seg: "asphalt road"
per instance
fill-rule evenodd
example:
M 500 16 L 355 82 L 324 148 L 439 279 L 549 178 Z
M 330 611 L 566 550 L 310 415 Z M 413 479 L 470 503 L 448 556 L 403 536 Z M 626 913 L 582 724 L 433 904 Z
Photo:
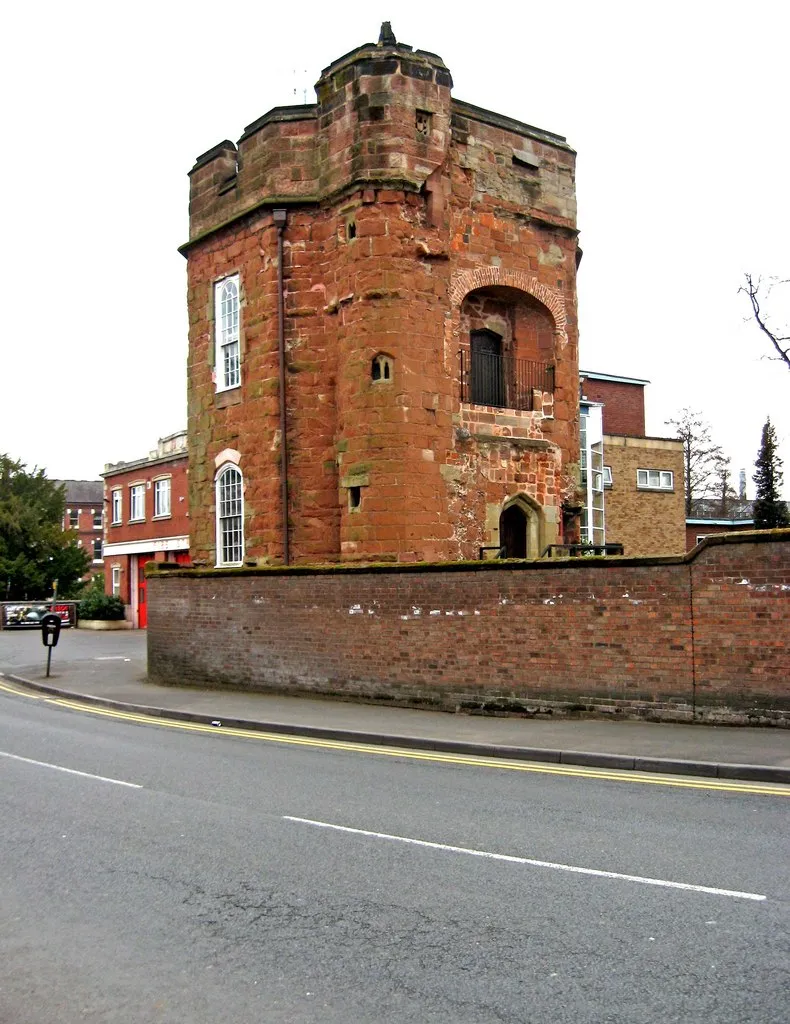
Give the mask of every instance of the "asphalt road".
M 667 1022 L 726 1024 L 783 1024 L 790 1016 L 790 799 L 738 789 L 678 788 L 645 781 L 612 782 L 582 771 L 569 776 L 357 752 L 126 721 L 8 693 L 0 695 L 0 1012 L 1 1024 L 337 1022 L 580 1024 Z

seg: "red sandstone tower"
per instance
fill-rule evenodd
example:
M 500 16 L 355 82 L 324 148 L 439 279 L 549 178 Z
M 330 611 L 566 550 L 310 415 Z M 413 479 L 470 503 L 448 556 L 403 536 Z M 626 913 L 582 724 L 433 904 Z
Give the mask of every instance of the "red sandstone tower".
M 378 43 L 363 45 L 325 68 L 317 84 L 317 105 L 275 107 L 246 128 L 237 146 L 226 140 L 199 157 L 190 173 L 190 240 L 181 248 L 189 263 L 189 464 L 192 558 L 209 566 L 352 560 L 450 560 L 479 557 L 480 548 L 504 548 L 511 557 L 535 557 L 561 533 L 575 499 L 579 445 L 574 154 L 562 137 L 451 98 L 452 77 L 439 56 L 398 43 L 385 23 Z

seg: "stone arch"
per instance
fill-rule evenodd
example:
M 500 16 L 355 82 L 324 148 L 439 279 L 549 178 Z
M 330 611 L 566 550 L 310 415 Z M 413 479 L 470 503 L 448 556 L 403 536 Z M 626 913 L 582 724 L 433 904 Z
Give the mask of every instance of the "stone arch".
M 460 272 L 455 278 L 450 289 L 450 298 L 453 322 L 457 330 L 460 317 L 460 309 L 464 299 L 470 292 L 483 288 L 495 286 L 502 286 L 514 288 L 530 295 L 548 309 L 553 320 L 556 337 L 562 348 L 567 344 L 567 321 L 564 298 L 560 294 L 539 281 L 533 276 L 523 271 L 492 266 Z
M 503 500 L 498 522 L 496 543 L 507 550 L 505 557 L 538 558 L 543 550 L 545 519 L 542 507 L 533 499 L 522 491 Z M 524 537 L 513 537 L 512 530 L 524 529 Z

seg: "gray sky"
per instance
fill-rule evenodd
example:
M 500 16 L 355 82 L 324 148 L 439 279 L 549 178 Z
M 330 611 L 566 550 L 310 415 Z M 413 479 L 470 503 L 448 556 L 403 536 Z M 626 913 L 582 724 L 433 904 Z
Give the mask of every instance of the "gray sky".
M 5 53 L 0 71 L 4 97 L 2 270 L 7 296 L 0 398 L 0 449 L 59 478 L 95 478 L 106 462 L 138 458 L 156 445 L 157 438 L 185 426 L 186 303 L 185 262 L 175 248 L 187 238 L 188 171 L 196 155 L 225 138 L 237 139 L 245 126 L 274 105 L 314 101 L 313 85 L 326 64 L 361 43 L 377 39 L 380 22 L 390 18 L 398 40 L 441 54 L 454 76 L 456 97 L 565 135 L 578 153 L 578 221 L 584 255 L 579 281 L 582 368 L 647 379 L 648 433 L 666 436 L 664 420 L 686 404 L 701 411 L 738 469 L 747 468 L 749 494 L 762 423 L 769 414 L 777 427 L 790 498 L 790 372 L 769 355 L 739 289 L 745 274 L 790 277 L 790 136 L 787 113 L 786 48 L 790 17 L 787 3 L 690 0 L 651 5 L 622 2 L 478 5 L 374 2 L 270 4 L 240 0 L 223 7 L 200 0 L 164 0 L 123 5 L 77 0 L 72 4 L 31 2 L 4 16 Z M 774 314 L 778 324 L 790 322 L 790 286 L 775 292 Z

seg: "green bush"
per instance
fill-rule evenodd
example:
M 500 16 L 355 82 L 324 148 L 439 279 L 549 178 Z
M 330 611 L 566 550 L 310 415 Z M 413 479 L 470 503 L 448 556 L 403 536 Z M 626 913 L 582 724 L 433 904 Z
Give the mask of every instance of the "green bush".
M 112 595 L 108 595 L 93 586 L 78 604 L 78 615 L 80 619 L 107 620 L 120 620 L 124 618 L 124 604 L 120 597 Z

